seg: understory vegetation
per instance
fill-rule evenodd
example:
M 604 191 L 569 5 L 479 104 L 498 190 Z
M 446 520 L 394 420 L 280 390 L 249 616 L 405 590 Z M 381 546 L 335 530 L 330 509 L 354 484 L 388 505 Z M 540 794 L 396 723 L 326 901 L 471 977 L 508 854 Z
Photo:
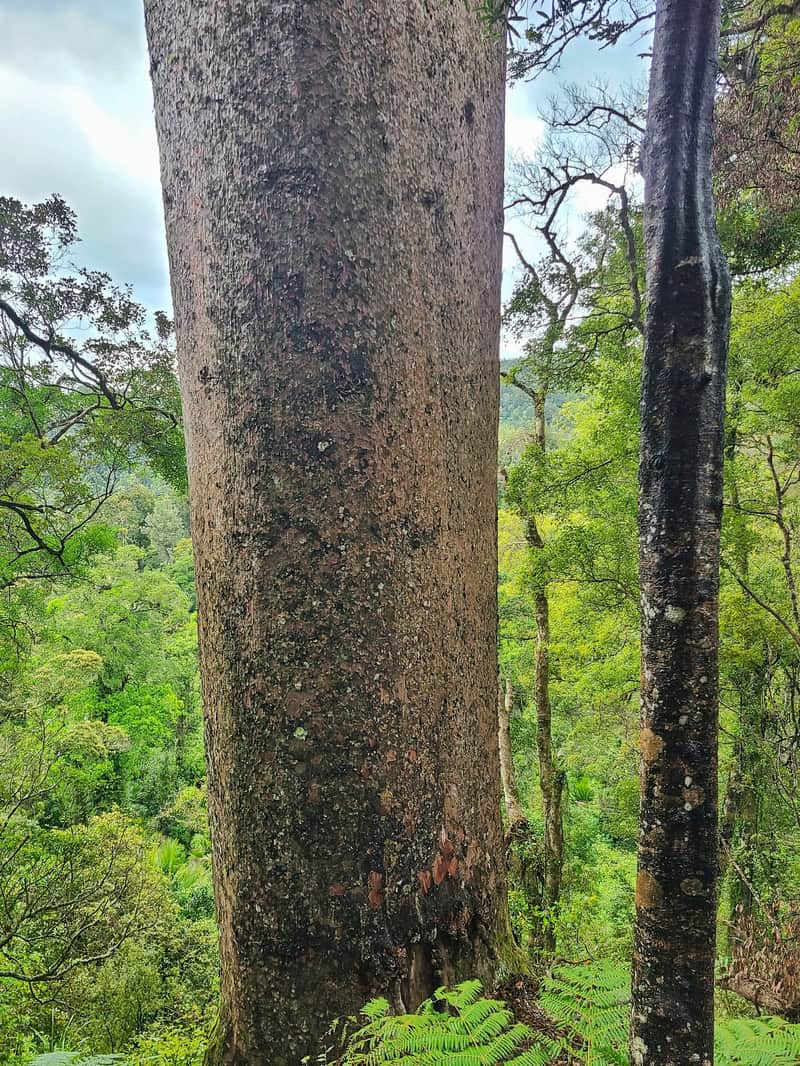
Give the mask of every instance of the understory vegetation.
M 550 1066 L 566 1062 L 582 1066 L 625 1066 L 629 1063 L 630 978 L 626 969 L 611 962 L 590 965 L 558 966 L 542 980 L 537 1003 L 551 1022 L 543 1026 L 541 1017 L 533 1019 L 535 1026 L 519 1021 L 503 1001 L 483 997 L 481 982 L 467 981 L 450 990 L 441 988 L 413 1014 L 394 1016 L 385 999 L 376 999 L 364 1006 L 361 1019 L 352 1019 L 345 1055 L 331 1059 L 324 1055 L 317 1062 L 349 1066 L 374 1066 L 394 1062 L 412 1062 L 424 1066 Z M 721 1066 L 793 1066 L 800 1056 L 800 1027 L 778 1018 L 722 1018 L 716 1032 L 716 1062 Z
M 160 319 L 156 336 L 145 332 L 144 310 L 106 277 L 70 266 L 76 235 L 74 216 L 58 197 L 31 208 L 0 198 L 0 436 L 0 918 L 0 1062 L 26 1063 L 39 1054 L 83 1050 L 116 1054 L 124 1049 L 130 1061 L 189 1062 L 202 1046 L 216 1001 L 217 939 L 210 871 L 192 555 L 188 529 L 182 437 L 167 321 Z

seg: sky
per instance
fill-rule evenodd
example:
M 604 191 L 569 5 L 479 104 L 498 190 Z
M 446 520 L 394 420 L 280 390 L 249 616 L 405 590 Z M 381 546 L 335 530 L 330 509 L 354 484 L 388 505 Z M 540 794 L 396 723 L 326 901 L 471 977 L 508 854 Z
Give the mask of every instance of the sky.
M 0 142 L 4 147 L 0 169 L 0 193 L 32 203 L 58 191 L 78 214 L 81 264 L 108 272 L 117 283 L 130 283 L 137 298 L 150 309 L 169 309 L 170 301 L 157 152 L 141 0 L 0 0 L 0 100 Z M 510 89 L 507 100 L 506 152 L 532 154 L 544 128 L 537 112 L 554 90 L 556 81 L 551 76 Z M 620 68 L 628 80 L 638 72 L 633 54 L 597 53 L 588 46 L 575 49 L 561 76 L 566 80 L 620 79 Z M 513 249 L 506 248 L 504 292 L 509 293 L 514 271 Z M 599 206 L 596 193 L 587 193 L 576 203 L 576 210 Z M 511 225 L 524 243 L 529 239 L 520 223 Z

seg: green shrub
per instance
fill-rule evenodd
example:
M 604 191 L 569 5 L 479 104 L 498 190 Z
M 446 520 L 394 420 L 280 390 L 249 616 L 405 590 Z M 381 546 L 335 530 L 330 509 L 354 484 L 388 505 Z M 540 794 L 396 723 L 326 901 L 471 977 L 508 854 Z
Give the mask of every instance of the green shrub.
M 343 1056 L 330 1059 L 327 1052 L 318 1061 L 324 1063 L 334 1062 L 342 1066 L 373 1066 L 393 1062 L 431 1066 L 544 1066 L 547 1059 L 540 1048 L 524 1049 L 534 1035 L 527 1026 L 514 1022 L 512 1013 L 502 1002 L 481 997 L 481 984 L 477 981 L 467 981 L 450 990 L 441 988 L 413 1014 L 391 1016 L 389 1004 L 385 999 L 376 999 L 367 1004 L 361 1013 L 367 1022 L 349 1035 Z
M 118 1055 L 84 1055 L 80 1052 L 70 1051 L 53 1051 L 39 1056 L 32 1060 L 30 1066 L 111 1066 L 121 1062 L 122 1057 Z
M 567 1061 L 585 1066 L 628 1066 L 630 979 L 627 969 L 615 963 L 606 961 L 586 965 L 560 966 L 542 981 L 538 1003 L 559 1027 L 557 1039 L 514 1022 L 512 1012 L 500 1001 L 482 998 L 480 982 L 464 982 L 450 991 L 441 988 L 413 1014 L 391 1016 L 386 999 L 372 1000 L 362 1011 L 364 1021 L 359 1028 L 355 1018 L 331 1030 L 346 1047 L 337 1058 L 330 1050 L 315 1061 L 340 1066 L 381 1066 L 390 1062 L 410 1066 L 550 1066 Z M 800 1061 L 800 1026 L 775 1018 L 728 1018 L 718 1021 L 715 1044 L 717 1066 L 796 1066 Z

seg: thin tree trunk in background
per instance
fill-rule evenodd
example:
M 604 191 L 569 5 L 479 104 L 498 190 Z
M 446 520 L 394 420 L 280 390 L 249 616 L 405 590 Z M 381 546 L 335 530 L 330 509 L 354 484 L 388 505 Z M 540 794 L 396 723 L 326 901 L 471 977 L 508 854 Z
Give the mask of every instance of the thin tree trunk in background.
M 507 678 L 504 689 L 499 685 L 498 697 L 499 743 L 501 774 L 508 825 L 505 841 L 506 845 L 506 861 L 510 884 L 523 893 L 531 920 L 531 931 L 526 942 L 521 945 L 527 955 L 541 947 L 541 924 L 538 918 L 542 908 L 544 887 L 542 863 L 532 830 L 521 804 L 514 766 L 510 735 L 510 720 L 513 703 L 513 689 L 511 681 Z
M 549 604 L 546 582 L 542 581 L 534 591 L 534 605 L 537 633 L 535 652 L 535 681 L 534 694 L 537 718 L 537 747 L 539 763 L 539 778 L 544 820 L 544 882 L 543 905 L 550 913 L 559 901 L 563 867 L 563 851 L 564 847 L 562 803 L 564 773 L 556 766 L 552 743 L 552 717 L 549 684 Z M 545 393 L 539 389 L 534 395 L 534 442 L 544 456 L 546 446 Z M 528 543 L 537 552 L 543 551 L 544 545 L 535 519 L 532 515 L 528 520 L 526 532 Z M 555 933 L 552 921 L 547 919 L 542 929 L 542 945 L 545 951 L 552 952 L 555 948 Z
M 353 1012 L 375 991 L 410 1009 L 442 981 L 469 974 L 490 980 L 507 934 L 496 720 L 496 456 L 503 137 L 503 44 L 487 38 L 471 5 L 408 3 L 146 0 L 192 499 L 216 898 L 221 932 L 221 1018 L 209 1060 L 236 1066 L 293 1066 L 317 1052 L 330 1019 Z
M 546 590 L 536 592 L 534 604 L 537 630 L 535 661 L 535 698 L 537 717 L 537 742 L 539 761 L 539 778 L 544 810 L 544 907 L 550 911 L 559 902 L 563 865 L 563 826 L 562 803 L 564 773 L 556 766 L 552 746 L 552 719 L 549 689 L 549 604 Z M 543 930 L 543 948 L 551 953 L 555 948 L 555 933 L 552 921 L 547 920 Z
M 513 753 L 510 735 L 510 719 L 513 706 L 513 687 L 510 679 L 506 679 L 505 686 L 500 685 L 498 692 L 498 728 L 500 768 L 503 792 L 510 833 L 513 833 L 514 827 L 527 822 L 520 799 L 513 760 Z
M 631 1057 L 635 1066 L 709 1066 L 712 1062 L 717 860 L 718 604 L 725 380 L 730 293 L 728 274 L 715 231 L 710 172 L 720 13 L 718 0 L 658 0 L 645 157 L 645 238 L 649 294 L 642 391 L 642 431 L 640 484 L 640 557 L 642 594 L 642 662 L 641 811 L 636 907 Z

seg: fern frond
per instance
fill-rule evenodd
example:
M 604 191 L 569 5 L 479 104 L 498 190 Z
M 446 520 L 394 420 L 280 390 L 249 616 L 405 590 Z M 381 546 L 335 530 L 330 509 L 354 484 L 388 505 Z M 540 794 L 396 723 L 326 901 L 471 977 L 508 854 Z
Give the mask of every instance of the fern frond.
M 562 1048 L 583 1061 L 604 1066 L 626 1066 L 629 1025 L 630 981 L 628 971 L 615 963 L 600 962 L 581 966 L 574 965 L 557 967 L 543 982 L 539 998 L 540 1005 L 554 1020 L 565 1033 Z
M 444 1066 L 505 1066 L 511 1061 L 517 1066 L 544 1066 L 553 1056 L 543 1047 L 537 1052 L 523 1050 L 523 1046 L 535 1037 L 527 1026 L 515 1022 L 513 1014 L 501 1001 L 481 998 L 482 987 L 479 981 L 466 981 L 450 989 L 441 988 L 412 1015 L 390 1016 L 384 1008 L 385 1001 L 372 1001 L 362 1013 L 367 1022 L 350 1037 L 340 1066 Z
M 800 1024 L 791 1024 L 780 1018 L 760 1017 L 756 1018 L 732 1018 L 721 1020 L 715 1030 L 715 1049 L 718 1066 L 796 1066 L 800 1061 Z
M 483 998 L 480 981 L 467 981 L 451 989 L 439 989 L 414 1014 L 393 1016 L 385 999 L 372 1000 L 361 1012 L 366 1023 L 350 1037 L 340 1066 L 549 1066 L 565 1059 L 595 1066 L 628 1066 L 627 1048 L 629 1027 L 630 983 L 628 971 L 615 963 L 601 962 L 592 964 L 559 966 L 542 982 L 538 1002 L 562 1031 L 559 1039 L 552 1039 L 515 1021 L 513 1014 L 502 1001 Z M 719 1021 L 716 1031 L 716 1066 L 800 1066 L 800 1027 L 777 1018 L 730 1018 Z M 55 1053 L 38 1058 L 31 1066 L 106 1066 L 119 1057 L 111 1056 L 82 1059 L 75 1053 Z

